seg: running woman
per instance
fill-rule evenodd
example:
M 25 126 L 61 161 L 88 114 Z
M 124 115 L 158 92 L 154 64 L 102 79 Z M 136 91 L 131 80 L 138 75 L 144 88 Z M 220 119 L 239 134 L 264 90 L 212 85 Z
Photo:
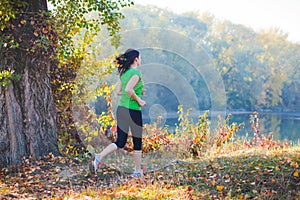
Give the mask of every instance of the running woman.
M 119 148 L 124 148 L 127 141 L 129 129 L 131 130 L 134 147 L 134 151 L 133 154 L 135 167 L 134 168 L 133 177 L 141 177 L 143 174 L 141 167 L 142 143 L 142 124 L 143 126 L 142 118 L 141 107 L 146 106 L 146 102 L 140 98 L 144 92 L 144 84 L 142 80 L 141 72 L 136 68 L 141 65 L 141 60 L 139 51 L 132 49 L 128 49 L 125 53 L 120 55 L 116 58 L 116 62 L 118 71 L 119 79 L 117 83 L 116 90 L 117 94 L 121 96 L 118 107 L 116 112 L 117 122 L 117 140 L 109 145 L 99 154 L 95 154 L 95 158 L 92 162 L 90 166 L 90 170 L 95 173 L 102 160 L 107 156 Z

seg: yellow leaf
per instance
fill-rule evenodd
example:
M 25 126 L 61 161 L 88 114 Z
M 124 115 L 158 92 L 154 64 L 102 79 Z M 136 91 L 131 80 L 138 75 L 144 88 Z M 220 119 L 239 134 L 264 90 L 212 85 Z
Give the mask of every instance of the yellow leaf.
M 261 166 L 262 164 L 263 163 L 258 163 L 258 166 Z
M 298 177 L 299 176 L 299 172 L 297 171 L 295 171 L 293 175 L 294 177 Z
M 275 168 L 276 171 L 279 171 L 280 169 L 277 165 Z
M 215 188 L 217 188 L 217 190 L 222 191 L 224 187 L 225 186 L 219 185 Z

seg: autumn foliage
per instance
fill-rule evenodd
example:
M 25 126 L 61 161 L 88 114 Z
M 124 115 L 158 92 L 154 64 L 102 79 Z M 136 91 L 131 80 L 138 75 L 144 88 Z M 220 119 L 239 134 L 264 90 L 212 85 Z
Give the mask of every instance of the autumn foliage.
M 293 146 L 267 138 L 261 137 L 259 142 L 254 143 L 256 137 L 239 139 L 232 134 L 230 140 L 226 139 L 232 130 L 235 123 L 228 124 L 228 120 L 224 120 L 215 131 L 216 135 L 207 134 L 211 131 L 206 130 L 207 136 L 197 136 L 187 143 L 181 138 L 177 138 L 155 124 L 145 126 L 145 131 L 152 132 L 151 137 L 144 137 L 143 155 L 145 156 L 150 153 L 163 151 L 170 152 L 177 149 L 177 161 L 169 161 L 167 166 L 146 172 L 144 177 L 140 179 L 132 179 L 128 173 L 119 169 L 108 163 L 99 169 L 97 175 L 91 174 L 88 170 L 87 157 L 56 157 L 50 154 L 39 161 L 35 161 L 29 158 L 24 158 L 22 165 L 2 169 L 0 173 L 0 197 L 5 199 L 12 198 L 53 198 L 60 199 L 64 198 L 81 199 L 85 198 L 96 199 L 206 199 L 299 199 L 299 193 L 300 151 L 299 146 Z M 131 151 L 132 144 L 129 142 L 126 150 Z M 194 130 L 201 130 L 201 124 L 197 125 Z M 207 123 L 208 119 L 204 120 L 202 115 L 200 121 Z M 197 147 L 197 151 L 192 150 Z M 179 148 L 183 146 L 188 148 Z

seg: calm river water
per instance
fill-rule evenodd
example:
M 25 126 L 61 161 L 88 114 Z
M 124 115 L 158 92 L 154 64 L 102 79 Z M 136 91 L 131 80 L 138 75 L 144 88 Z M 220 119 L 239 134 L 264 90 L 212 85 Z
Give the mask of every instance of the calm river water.
M 276 140 L 289 140 L 295 142 L 293 143 L 298 143 L 300 140 L 300 113 L 259 113 L 259 129 L 262 134 L 267 135 L 271 132 Z M 244 128 L 239 131 L 238 135 L 242 137 L 248 134 L 250 137 L 254 135 L 251 129 L 250 118 L 251 113 L 232 113 L 232 117 L 230 121 L 231 122 L 243 123 L 245 124 Z M 163 120 L 162 124 L 170 127 L 170 129 L 174 129 L 175 125 L 178 121 L 177 116 L 167 117 L 166 120 Z M 145 115 L 144 120 L 145 123 L 151 123 L 151 119 Z M 211 121 L 217 121 L 215 116 Z M 192 120 L 198 120 L 196 118 Z M 216 124 L 215 122 L 211 124 Z M 213 127 L 210 128 L 213 129 Z

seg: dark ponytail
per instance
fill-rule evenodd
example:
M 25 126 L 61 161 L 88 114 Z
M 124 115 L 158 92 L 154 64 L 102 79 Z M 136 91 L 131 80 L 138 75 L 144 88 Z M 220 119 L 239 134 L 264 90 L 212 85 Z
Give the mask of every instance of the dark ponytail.
M 137 50 L 131 49 L 127 49 L 125 53 L 120 55 L 117 57 L 115 62 L 116 62 L 119 75 L 122 75 L 130 66 L 134 61 L 136 57 L 139 57 L 139 52 Z

